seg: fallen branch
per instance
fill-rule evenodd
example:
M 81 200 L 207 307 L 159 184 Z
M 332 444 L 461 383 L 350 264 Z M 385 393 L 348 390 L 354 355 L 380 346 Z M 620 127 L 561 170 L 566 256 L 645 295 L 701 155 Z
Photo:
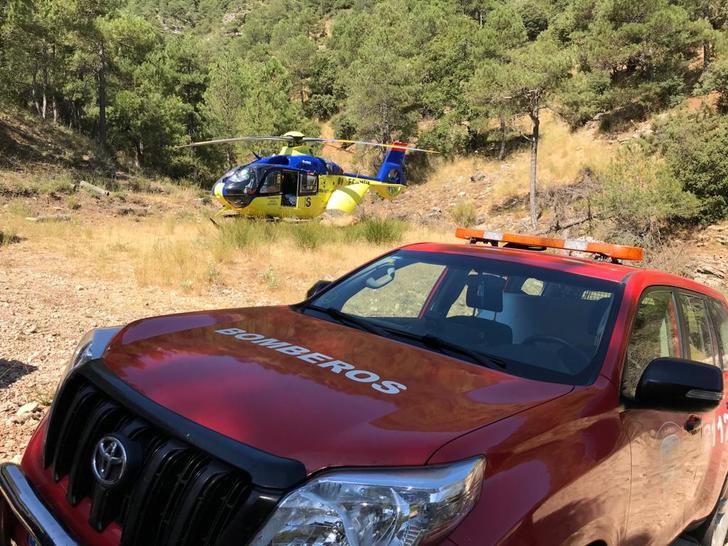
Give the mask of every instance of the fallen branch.
M 106 197 L 110 195 L 109 191 L 105 189 L 85 181 L 80 181 L 78 186 L 86 189 L 101 196 Z
M 57 215 L 43 215 L 35 217 L 26 217 L 27 221 L 43 223 L 41 222 L 57 222 L 70 221 L 72 216 L 65 214 L 59 214 Z
M 550 226 L 547 230 L 543 231 L 537 233 L 537 235 L 545 235 L 553 232 L 560 231 L 585 223 L 598 218 L 598 215 L 588 215 L 588 216 L 574 220 L 567 221 L 566 223 L 562 223 L 558 221 Z

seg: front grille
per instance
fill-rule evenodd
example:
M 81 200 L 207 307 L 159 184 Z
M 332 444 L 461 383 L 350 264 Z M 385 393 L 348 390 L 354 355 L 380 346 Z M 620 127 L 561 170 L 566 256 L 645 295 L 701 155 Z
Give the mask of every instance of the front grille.
M 125 404 L 111 397 L 80 374 L 75 374 L 64 386 L 54 404 L 46 439 L 43 462 L 57 482 L 68 477 L 67 502 L 75 506 L 86 498 L 91 500 L 89 524 L 99 532 L 115 521 L 122 527 L 121 546 L 143 545 L 206 545 L 217 546 L 229 543 L 231 539 L 238 545 L 246 543 L 275 505 L 278 495 L 261 495 L 252 483 L 250 474 L 171 434 L 138 415 Z M 91 471 L 94 451 L 100 439 L 110 434 L 124 438 L 131 448 L 129 454 L 129 472 L 116 487 L 102 486 Z

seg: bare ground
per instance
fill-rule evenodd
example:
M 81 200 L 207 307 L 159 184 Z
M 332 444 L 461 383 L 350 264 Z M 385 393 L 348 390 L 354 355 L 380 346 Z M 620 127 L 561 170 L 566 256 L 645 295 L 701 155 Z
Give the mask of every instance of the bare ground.
M 201 296 L 186 295 L 156 287 L 137 288 L 133 282 L 119 283 L 95 278 L 92 271 L 79 271 L 55 254 L 44 255 L 21 244 L 0 249 L 0 460 L 18 460 L 35 427 L 50 403 L 61 373 L 80 337 L 91 328 L 126 323 L 141 317 L 200 309 L 250 305 L 264 303 L 251 289 L 230 289 Z

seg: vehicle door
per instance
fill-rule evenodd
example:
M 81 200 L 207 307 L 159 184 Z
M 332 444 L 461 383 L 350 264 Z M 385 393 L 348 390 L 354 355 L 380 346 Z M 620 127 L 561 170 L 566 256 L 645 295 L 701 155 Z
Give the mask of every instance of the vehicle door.
M 297 207 L 298 199 L 299 171 L 283 170 L 282 172 L 281 191 L 281 200 L 280 204 L 284 209 L 284 213 L 286 208 L 292 209 Z
M 258 192 L 258 196 L 254 201 L 251 208 L 251 213 L 265 216 L 276 216 L 280 214 L 281 190 L 283 179 L 283 172 L 279 169 L 275 168 L 267 171 L 262 180 Z
M 631 493 L 627 529 L 627 544 L 664 546 L 672 541 L 683 529 L 684 517 L 684 506 L 693 477 L 693 471 L 686 461 L 701 438 L 685 429 L 693 416 L 684 412 L 661 409 L 641 408 L 630 404 L 635 398 L 638 382 L 648 364 L 657 357 L 683 357 L 681 334 L 676 295 L 671 288 L 655 287 L 648 289 L 642 294 L 631 331 L 628 349 L 623 366 L 621 392 L 625 407 L 622 418 L 630 443 L 632 471 Z
M 308 217 L 312 217 L 321 213 L 323 209 L 317 197 L 319 186 L 319 176 L 315 173 L 301 173 L 299 177 L 299 185 L 298 192 L 299 200 L 298 205 L 301 216 Z
M 696 450 L 693 468 L 694 472 L 692 486 L 688 489 L 690 496 L 685 507 L 687 523 L 704 517 L 711 512 L 716 503 L 725 480 L 728 463 L 728 414 L 726 394 L 718 406 L 704 418 L 700 434 L 702 441 Z M 723 368 L 724 384 L 728 384 L 728 376 L 725 371 L 728 348 L 728 313 L 723 303 L 703 295 L 689 292 L 680 292 L 678 297 L 684 324 L 685 344 L 689 359 Z

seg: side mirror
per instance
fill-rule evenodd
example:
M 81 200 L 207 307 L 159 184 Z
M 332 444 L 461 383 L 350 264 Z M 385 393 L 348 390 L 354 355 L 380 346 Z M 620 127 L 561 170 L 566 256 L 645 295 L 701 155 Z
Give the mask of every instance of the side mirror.
M 332 281 L 320 280 L 313 285 L 309 288 L 306 294 L 306 299 L 309 299 L 315 295 L 323 290 L 330 285 Z
M 723 397 L 723 375 L 721 370 L 714 366 L 676 358 L 658 358 L 650 363 L 645 370 L 638 384 L 636 393 L 635 402 L 642 407 L 666 409 L 680 411 L 708 411 L 718 406 Z

